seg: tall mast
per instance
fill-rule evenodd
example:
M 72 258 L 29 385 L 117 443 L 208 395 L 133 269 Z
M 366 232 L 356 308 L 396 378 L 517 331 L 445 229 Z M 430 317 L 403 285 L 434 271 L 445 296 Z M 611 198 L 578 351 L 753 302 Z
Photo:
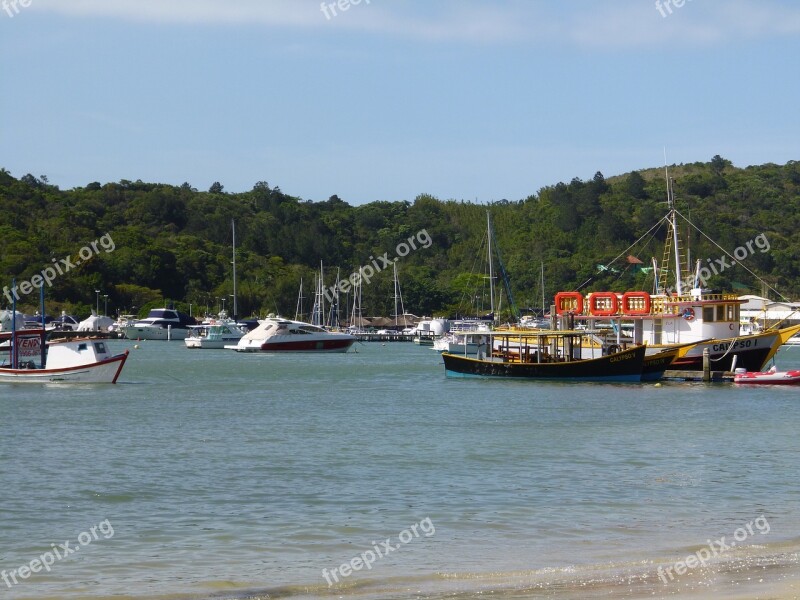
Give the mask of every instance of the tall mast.
M 682 285 L 682 270 L 680 258 L 679 241 L 674 200 L 674 193 L 671 180 L 669 178 L 667 170 L 667 184 L 668 202 L 673 241 L 673 249 L 676 273 L 676 291 L 679 297 L 683 294 Z
M 236 262 L 236 247 L 235 224 L 235 220 L 232 218 L 232 252 L 233 258 L 232 262 L 233 268 L 233 319 L 238 321 L 237 289 Z
M 682 271 L 680 257 L 679 240 L 674 199 L 674 192 L 671 180 L 669 176 L 666 148 L 664 148 L 665 175 L 667 188 L 667 198 L 669 213 L 669 221 L 672 232 L 673 251 L 674 255 L 676 284 L 676 291 L 679 296 L 683 294 L 681 277 Z
M 303 280 L 301 276 L 297 305 L 296 308 L 295 320 L 300 321 L 302 320 L 303 312 Z
M 494 293 L 493 282 L 494 278 L 493 271 L 492 248 L 492 241 L 491 226 L 490 213 L 487 209 L 487 223 L 488 255 L 489 272 L 490 292 L 490 304 L 493 320 L 495 320 L 494 315 L 495 308 L 494 303 Z
M 399 326 L 398 325 L 398 283 L 397 268 L 396 263 L 393 263 L 394 287 L 394 305 L 395 327 Z

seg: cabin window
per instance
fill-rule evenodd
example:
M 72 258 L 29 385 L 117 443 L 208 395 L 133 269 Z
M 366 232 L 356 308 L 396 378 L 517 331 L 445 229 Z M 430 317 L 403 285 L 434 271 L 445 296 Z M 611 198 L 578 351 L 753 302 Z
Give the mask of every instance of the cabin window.
M 708 306 L 703 308 L 703 320 L 706 322 L 714 322 L 714 306 Z
M 735 322 L 739 321 L 736 312 L 737 305 L 730 304 L 726 306 L 727 310 L 727 321 Z
M 101 354 L 106 353 L 106 348 L 104 343 L 102 342 L 95 342 L 94 345 L 96 352 Z
M 716 308 L 716 320 L 719 321 L 725 321 L 725 317 L 726 317 L 725 311 L 726 305 L 717 305 Z
M 78 346 L 77 350 L 80 351 L 82 351 L 87 350 L 87 344 L 85 343 L 80 343 Z

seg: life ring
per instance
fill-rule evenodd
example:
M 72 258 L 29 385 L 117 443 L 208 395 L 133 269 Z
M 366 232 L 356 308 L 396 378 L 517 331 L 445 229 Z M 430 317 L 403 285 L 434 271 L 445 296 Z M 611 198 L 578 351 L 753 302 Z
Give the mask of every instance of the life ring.
M 619 300 L 616 294 L 612 292 L 595 292 L 590 295 L 589 300 L 589 313 L 593 316 L 611 316 L 617 314 L 619 307 Z
M 685 308 L 682 314 L 683 318 L 688 321 L 692 321 L 695 317 L 695 312 L 693 308 L 689 307 Z
M 646 315 L 650 314 L 651 308 L 651 298 L 649 293 L 641 291 L 636 291 L 634 292 L 624 292 L 622 299 L 622 310 L 625 315 Z
M 582 314 L 584 307 L 584 300 L 582 295 L 578 292 L 558 292 L 555 297 L 556 313 L 561 315 L 567 312 L 573 312 L 577 314 Z

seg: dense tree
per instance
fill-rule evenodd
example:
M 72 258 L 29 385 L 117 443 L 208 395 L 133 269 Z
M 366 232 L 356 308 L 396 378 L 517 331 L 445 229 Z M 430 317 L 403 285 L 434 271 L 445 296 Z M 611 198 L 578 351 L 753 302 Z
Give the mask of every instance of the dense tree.
M 370 283 L 363 286 L 364 313 L 390 315 L 394 311 L 392 262 L 396 257 L 406 310 L 416 314 L 477 314 L 488 311 L 486 260 L 486 214 L 489 210 L 514 295 L 523 305 L 541 305 L 540 269 L 544 266 L 547 303 L 559 289 L 652 288 L 652 276 L 619 264 L 604 272 L 597 269 L 620 255 L 634 254 L 648 265 L 651 257 L 662 258 L 665 228 L 653 230 L 634 248 L 629 248 L 665 214 L 666 187 L 662 169 L 648 169 L 606 179 L 600 171 L 586 181 L 578 178 L 548 186 L 518 202 L 505 200 L 489 205 L 438 199 L 422 193 L 411 201 L 377 202 L 352 207 L 336 194 L 321 202 L 310 202 L 289 195 L 261 180 L 245 193 L 226 193 L 217 181 L 206 193 L 186 184 L 175 186 L 124 180 L 114 183 L 93 182 L 80 189 L 60 190 L 43 176 L 25 175 L 18 179 L 0 168 L 0 234 L 3 240 L 0 267 L 5 282 L 26 280 L 63 259 L 73 259 L 105 234 L 114 239 L 114 251 L 100 249 L 85 261 L 55 278 L 47 290 L 49 310 L 88 310 L 94 305 L 96 288 L 109 294 L 109 307 L 138 312 L 169 299 L 212 310 L 231 293 L 231 220 L 236 220 L 240 314 L 294 313 L 301 278 L 309 298 L 322 260 L 326 288 L 362 269 L 371 269 Z M 742 262 L 786 295 L 800 295 L 800 163 L 792 161 L 783 166 L 771 164 L 738 169 L 717 155 L 710 162 L 671 166 L 678 209 L 730 252 L 763 235 L 770 248 L 749 253 Z M 714 281 L 720 285 L 745 284 L 758 293 L 761 285 L 742 268 L 729 270 Z M 704 260 L 720 257 L 720 251 L 695 230 L 691 230 L 692 256 Z M 353 304 L 350 290 L 339 298 L 343 313 Z M 23 308 L 34 308 L 36 297 L 21 298 Z

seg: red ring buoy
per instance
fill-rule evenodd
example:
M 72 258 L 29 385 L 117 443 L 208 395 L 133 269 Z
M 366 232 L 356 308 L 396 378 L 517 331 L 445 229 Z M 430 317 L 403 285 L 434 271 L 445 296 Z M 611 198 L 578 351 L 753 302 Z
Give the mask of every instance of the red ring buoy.
M 635 315 L 648 315 L 651 311 L 651 298 L 649 293 L 642 291 L 636 291 L 632 292 L 624 292 L 622 299 L 622 312 L 626 315 L 634 316 Z
M 612 316 L 618 313 L 619 306 L 619 301 L 615 292 L 596 292 L 589 295 L 589 313 L 594 316 Z
M 690 308 L 692 307 L 688 307 L 683 311 L 682 316 L 685 320 L 690 321 L 694 319 L 695 318 L 695 314 L 694 309 Z
M 584 307 L 584 300 L 582 295 L 578 292 L 560 292 L 555 295 L 556 314 L 561 315 L 568 312 L 573 312 L 577 314 L 582 314 Z

